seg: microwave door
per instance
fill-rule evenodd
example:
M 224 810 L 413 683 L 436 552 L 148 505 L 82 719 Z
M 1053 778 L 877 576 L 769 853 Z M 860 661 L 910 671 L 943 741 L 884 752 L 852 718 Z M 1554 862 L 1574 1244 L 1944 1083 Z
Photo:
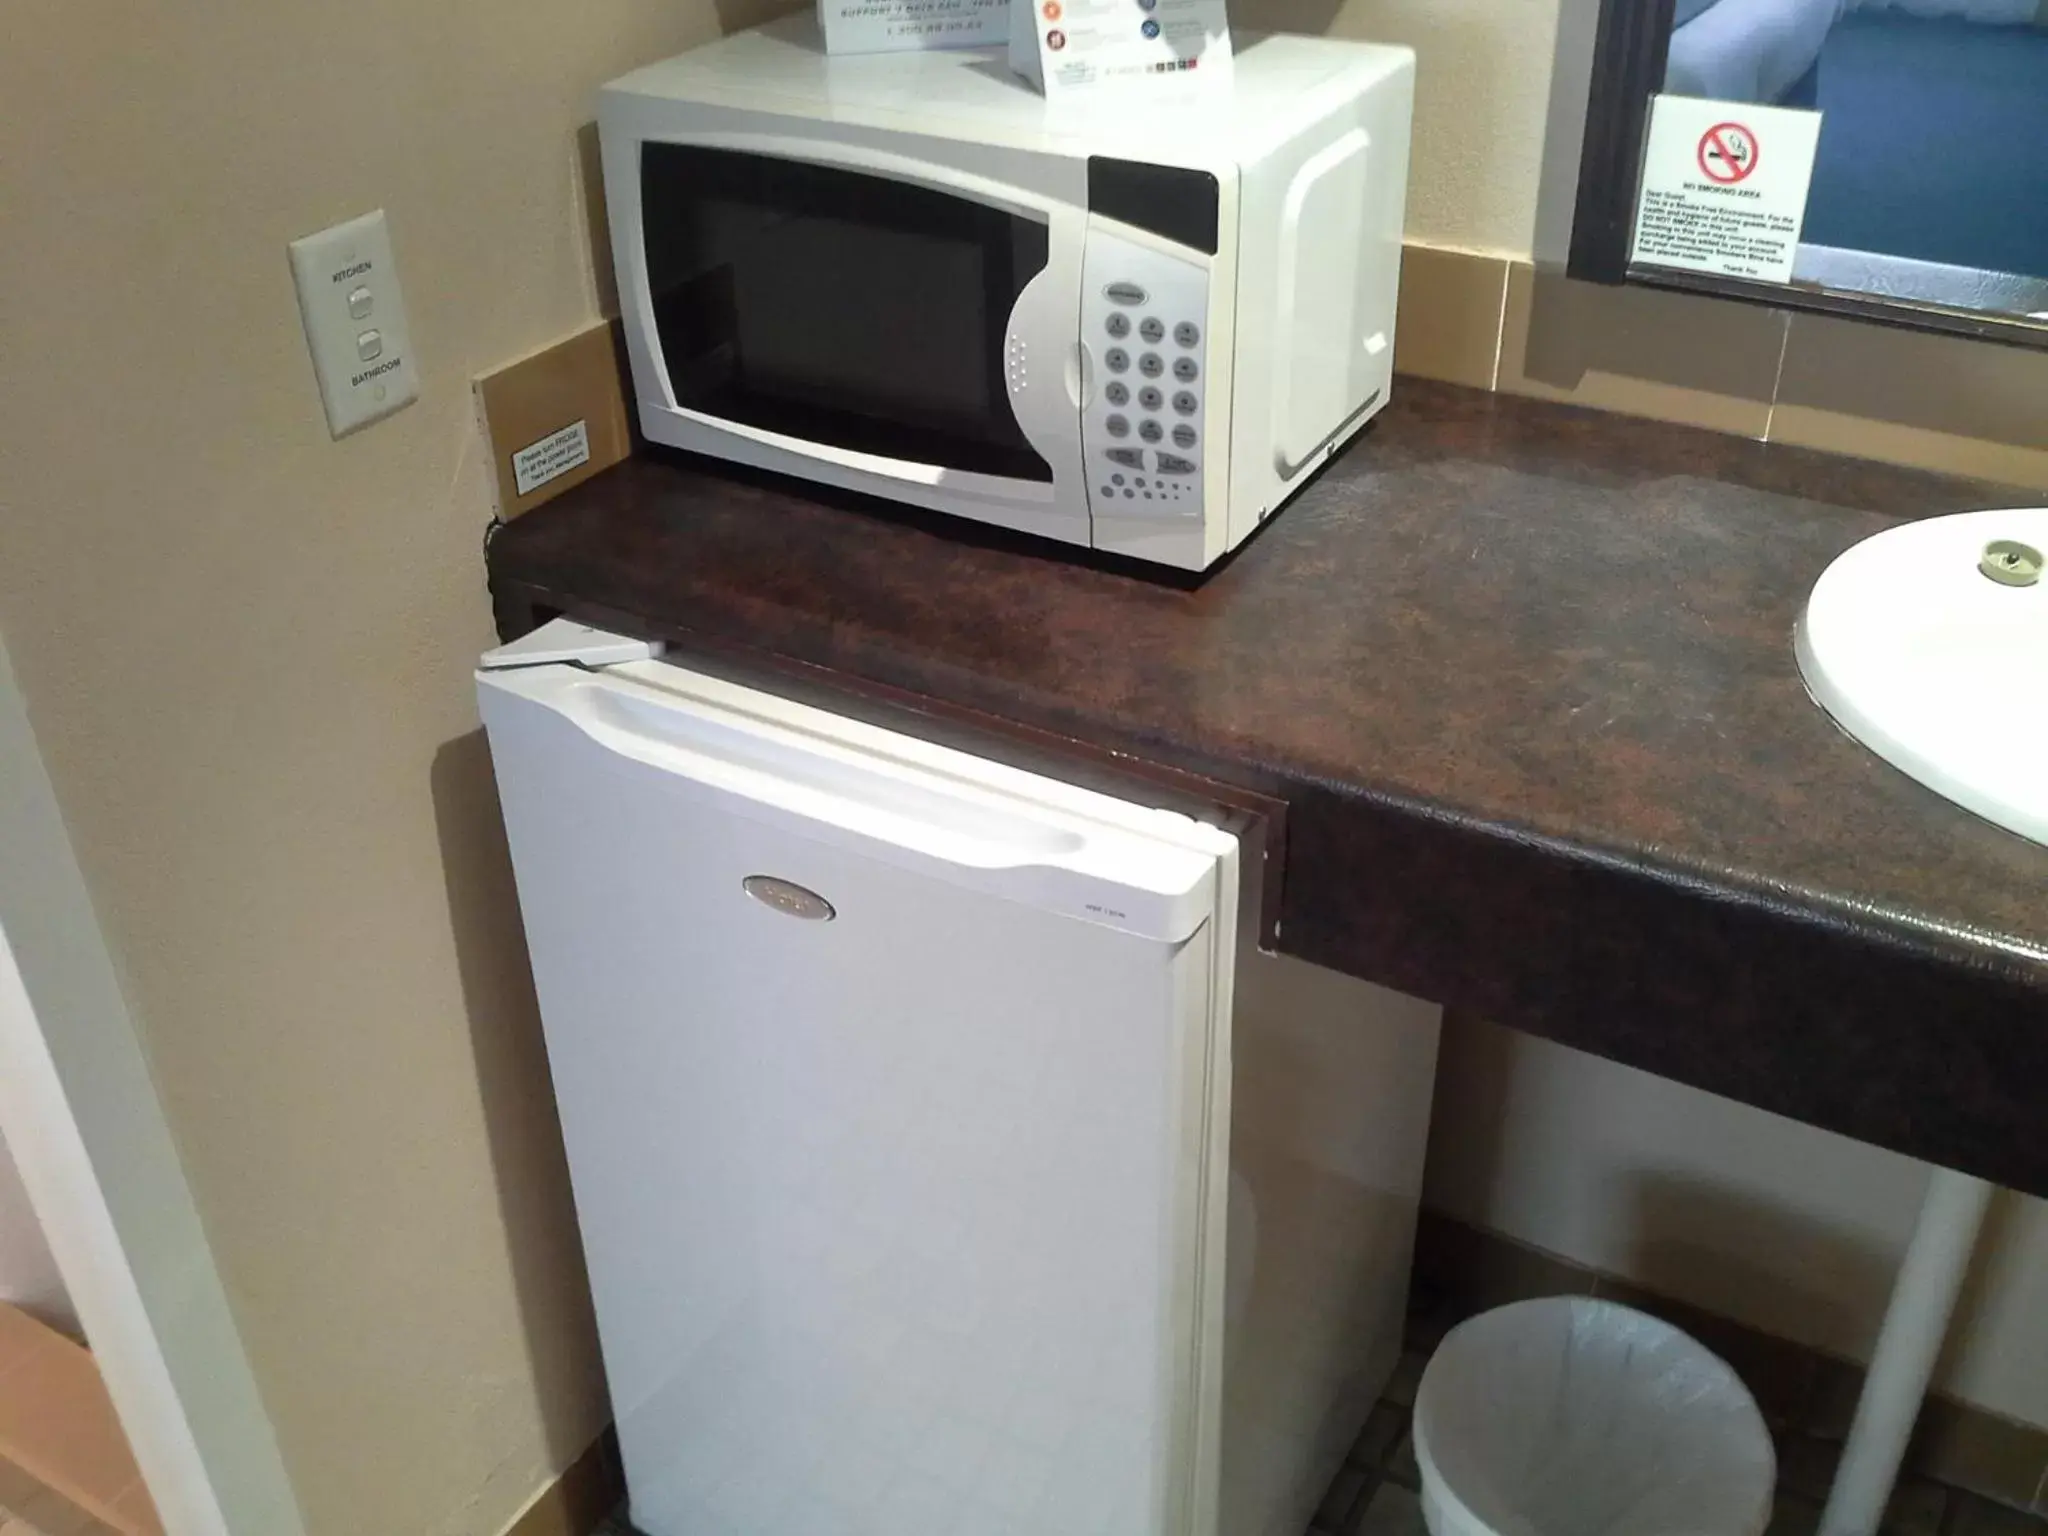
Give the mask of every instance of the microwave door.
M 1066 341 L 1072 343 L 1075 284 L 1059 272 L 1051 213 L 1004 207 L 957 190 L 769 153 L 649 141 L 641 146 L 641 203 L 646 289 L 662 379 L 678 411 L 778 451 L 755 462 L 898 496 L 918 484 L 937 492 L 926 504 L 972 513 L 974 496 L 1050 510 L 1063 488 L 1060 461 L 1069 444 L 1078 470 L 1078 407 L 1066 394 L 1067 360 L 1053 344 L 1064 294 Z M 743 458 L 730 441 L 688 444 Z

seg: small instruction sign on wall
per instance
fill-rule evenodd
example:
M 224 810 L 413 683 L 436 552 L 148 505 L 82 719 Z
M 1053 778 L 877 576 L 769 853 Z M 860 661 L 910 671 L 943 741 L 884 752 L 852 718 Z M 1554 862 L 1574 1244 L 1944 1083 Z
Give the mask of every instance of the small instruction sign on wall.
M 1791 282 L 1822 122 L 1820 112 L 1660 95 L 1654 99 L 1631 257 L 1633 263 L 1778 283 Z
M 591 455 L 587 421 L 579 420 L 512 454 L 517 493 L 523 497 L 556 478 L 588 462 Z

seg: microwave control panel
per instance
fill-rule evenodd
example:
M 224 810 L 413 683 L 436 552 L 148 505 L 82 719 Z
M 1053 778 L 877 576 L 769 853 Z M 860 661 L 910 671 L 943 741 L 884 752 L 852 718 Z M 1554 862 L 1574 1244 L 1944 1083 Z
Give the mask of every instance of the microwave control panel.
M 1205 419 L 1209 268 L 1191 252 L 1185 258 L 1121 237 L 1091 221 L 1086 250 L 1081 320 L 1083 344 L 1093 361 L 1093 395 L 1083 414 L 1083 437 L 1092 506 L 1123 516 L 1201 517 Z

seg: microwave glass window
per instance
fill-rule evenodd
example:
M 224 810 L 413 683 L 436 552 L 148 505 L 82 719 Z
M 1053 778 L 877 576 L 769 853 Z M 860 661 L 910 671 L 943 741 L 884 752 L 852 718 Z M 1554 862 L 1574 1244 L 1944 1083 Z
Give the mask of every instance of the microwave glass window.
M 1048 262 L 1048 234 L 1043 222 L 946 192 L 851 171 L 735 152 L 648 142 L 642 149 L 642 195 L 649 286 L 663 360 L 678 406 L 831 447 L 924 464 L 1048 482 L 1053 472 L 1022 435 L 1009 404 L 1001 363 L 1009 317 L 1020 291 Z

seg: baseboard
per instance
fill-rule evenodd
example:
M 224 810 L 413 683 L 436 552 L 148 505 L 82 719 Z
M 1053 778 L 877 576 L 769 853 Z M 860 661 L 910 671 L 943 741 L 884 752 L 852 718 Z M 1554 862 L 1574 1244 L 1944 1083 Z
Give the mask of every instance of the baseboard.
M 507 1527 L 502 1536 L 590 1536 L 624 1498 L 624 1480 L 614 1428 L 609 1427 Z
M 1501 351 L 1501 331 L 1511 262 L 1503 257 L 1409 244 L 1404 248 L 1396 331 L 1395 368 L 1398 373 L 1487 390 L 1495 389 Z
M 1863 1383 L 1864 1367 L 1670 1298 L 1492 1231 L 1424 1209 L 1418 1228 L 1415 1263 L 1416 1310 L 1425 1345 L 1464 1318 L 1509 1302 L 1545 1295 L 1582 1294 L 1620 1301 L 1685 1328 L 1737 1369 L 1780 1440 L 1781 1482 L 1799 1494 L 1822 1496 Z M 1929 1398 L 1908 1451 L 1904 1473 L 1964 1489 L 2015 1508 L 2048 1514 L 2048 1429 L 2024 1424 L 1938 1394 Z

